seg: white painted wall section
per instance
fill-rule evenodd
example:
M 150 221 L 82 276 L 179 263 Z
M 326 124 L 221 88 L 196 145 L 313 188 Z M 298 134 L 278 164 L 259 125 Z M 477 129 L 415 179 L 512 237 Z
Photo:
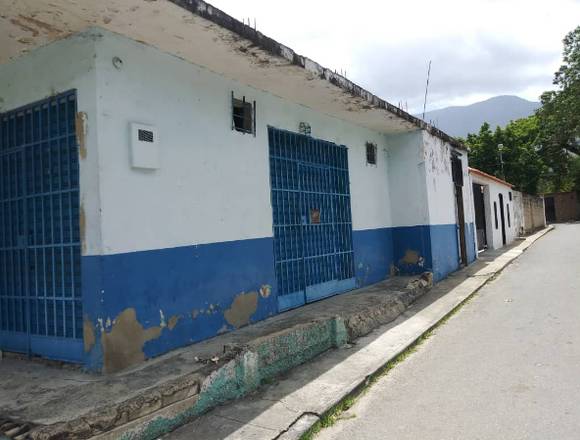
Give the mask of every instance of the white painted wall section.
M 297 131 L 302 120 L 312 125 L 312 136 L 348 146 L 349 154 L 353 223 L 354 230 L 381 228 L 392 225 L 387 167 L 389 160 L 383 153 L 387 143 L 385 135 L 324 115 L 239 83 L 140 43 L 100 30 L 93 31 L 100 36 L 97 43 L 97 73 L 99 147 L 101 158 L 103 237 L 103 253 L 110 254 L 272 236 L 267 126 Z M 159 135 L 159 170 L 140 170 L 130 168 L 129 127 L 133 121 L 157 127 Z M 236 95 L 257 103 L 257 137 L 231 130 L 231 91 Z M 366 165 L 365 146 L 367 141 L 377 143 L 379 153 L 377 166 Z M 123 61 L 121 68 L 116 68 L 112 61 L 115 56 Z
M 422 132 L 419 130 L 409 133 L 388 136 L 386 142 L 388 146 L 387 150 L 388 172 L 388 180 L 391 193 L 390 197 L 391 201 L 392 223 L 394 227 L 424 225 L 429 224 L 429 216 L 425 172 L 424 149 Z
M 451 145 L 425 131 L 422 131 L 424 144 L 424 156 L 427 186 L 427 198 L 429 202 L 429 224 L 436 225 L 457 224 L 457 216 L 455 200 L 455 189 L 452 177 L 451 164 L 451 154 L 454 149 Z M 459 155 L 462 163 L 464 185 L 463 190 L 463 197 L 465 222 L 470 223 L 474 222 L 472 195 L 470 188 L 467 153 L 456 149 L 455 153 Z

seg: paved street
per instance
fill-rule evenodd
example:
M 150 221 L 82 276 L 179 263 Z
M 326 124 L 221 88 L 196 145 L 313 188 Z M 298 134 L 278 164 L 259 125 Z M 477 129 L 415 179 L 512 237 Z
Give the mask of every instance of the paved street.
M 422 440 L 529 439 L 576 440 L 580 438 L 580 224 L 561 225 L 540 240 L 493 281 L 481 290 L 476 297 L 405 361 L 380 380 L 333 426 L 322 431 L 317 439 L 418 439 Z

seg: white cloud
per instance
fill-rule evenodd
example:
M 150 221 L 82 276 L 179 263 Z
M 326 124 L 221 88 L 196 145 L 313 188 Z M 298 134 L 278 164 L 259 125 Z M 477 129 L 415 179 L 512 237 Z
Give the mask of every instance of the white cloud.
M 407 102 L 411 111 L 421 108 L 428 60 L 433 60 L 429 108 L 436 108 L 452 104 L 464 104 L 499 94 L 515 94 L 528 99 L 537 99 L 541 92 L 551 87 L 552 77 L 560 62 L 563 36 L 579 24 L 580 0 L 418 0 L 412 1 L 360 0 L 356 2 L 333 0 L 279 2 L 260 0 L 209 0 L 212 4 L 239 19 L 255 19 L 260 31 L 330 68 L 346 71 L 348 77 L 393 103 Z

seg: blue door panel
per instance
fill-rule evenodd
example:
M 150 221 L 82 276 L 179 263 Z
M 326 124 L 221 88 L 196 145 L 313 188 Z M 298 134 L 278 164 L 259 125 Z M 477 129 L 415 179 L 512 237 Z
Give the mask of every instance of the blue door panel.
M 80 361 L 82 337 L 82 310 L 80 280 L 80 228 L 78 148 L 75 129 L 76 113 L 76 92 L 71 91 L 0 115 L 0 349 L 28 353 L 56 359 Z
M 346 147 L 292 132 L 269 128 L 270 164 L 272 195 L 274 245 L 279 310 L 285 310 L 354 288 L 354 265 L 347 151 Z

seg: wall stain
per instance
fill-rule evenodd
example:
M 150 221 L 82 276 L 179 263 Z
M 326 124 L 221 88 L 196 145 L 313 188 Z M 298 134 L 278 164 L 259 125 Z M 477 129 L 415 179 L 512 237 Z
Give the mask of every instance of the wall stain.
M 143 350 L 145 342 L 156 339 L 161 335 L 162 329 L 160 326 L 144 329 L 142 325 L 138 322 L 135 309 L 129 308 L 123 311 L 115 320 L 111 331 L 102 333 L 101 340 L 103 355 L 103 372 L 108 373 L 115 372 L 144 361 L 145 357 Z
M 59 36 L 62 32 L 61 30 L 47 23 L 40 20 L 22 15 L 19 15 L 19 19 L 24 21 L 28 23 L 28 25 L 35 26 L 36 28 L 44 30 L 49 36 Z M 35 36 L 39 34 L 37 32 Z
M 95 344 L 96 340 L 93 324 L 92 323 L 88 316 L 85 316 L 83 322 L 83 335 L 84 349 L 85 353 L 91 351 Z
M 87 133 L 86 126 L 87 116 L 85 112 L 78 112 L 75 117 L 75 127 L 77 142 L 79 146 L 79 154 L 80 158 L 84 160 L 87 156 L 86 141 L 86 131 Z
M 413 265 L 417 264 L 420 260 L 420 256 L 418 252 L 413 250 L 412 250 L 407 249 L 404 256 L 401 260 L 401 263 L 412 265 Z
M 242 293 L 236 296 L 230 308 L 225 311 L 224 316 L 227 322 L 235 328 L 238 328 L 249 324 L 251 316 L 256 312 L 258 303 L 258 292 L 250 292 L 248 293 Z
M 169 330 L 173 330 L 176 326 L 178 322 L 181 318 L 181 316 L 175 315 L 173 316 L 171 316 L 167 324 L 167 326 Z
M 20 20 L 15 18 L 11 18 L 10 21 L 14 25 L 19 27 L 20 29 L 31 33 L 33 37 L 35 37 L 39 35 L 39 34 L 38 30 L 27 25 Z

